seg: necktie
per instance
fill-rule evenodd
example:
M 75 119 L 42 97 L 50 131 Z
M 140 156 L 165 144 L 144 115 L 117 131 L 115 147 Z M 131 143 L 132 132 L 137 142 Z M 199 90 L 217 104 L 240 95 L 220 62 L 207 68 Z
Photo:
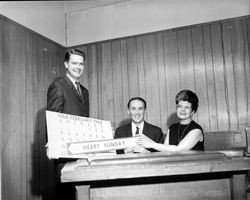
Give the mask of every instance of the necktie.
M 77 92 L 80 97 L 81 95 L 80 83 L 79 82 L 75 82 L 75 83 L 77 87 L 75 88 L 77 88 Z
M 139 127 L 136 127 L 136 131 L 135 135 L 138 135 L 139 133 Z

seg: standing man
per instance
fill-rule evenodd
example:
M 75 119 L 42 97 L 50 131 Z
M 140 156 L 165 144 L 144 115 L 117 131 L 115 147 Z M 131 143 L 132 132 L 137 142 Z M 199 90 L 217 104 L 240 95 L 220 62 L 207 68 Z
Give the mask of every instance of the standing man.
M 154 141 L 158 143 L 163 143 L 164 139 L 163 134 L 161 128 L 158 127 L 148 123 L 144 120 L 144 118 L 146 110 L 146 102 L 143 98 L 139 97 L 135 97 L 130 99 L 127 105 L 128 109 L 127 111 L 130 116 L 131 120 L 131 122 L 130 123 L 116 129 L 114 138 L 119 138 L 132 137 L 138 134 L 141 134 L 145 135 Z M 117 150 L 118 155 L 119 154 L 126 153 L 144 153 L 154 151 L 153 149 L 149 149 L 141 148 L 133 147 L 135 148 L 130 148 L 123 150 Z
M 79 80 L 83 73 L 84 69 L 85 54 L 81 50 L 71 49 L 65 53 L 64 65 L 66 70 L 66 74 L 64 77 L 60 77 L 54 80 L 51 84 L 48 89 L 47 96 L 47 110 L 57 112 L 85 117 L 89 117 L 89 95 L 88 90 L 79 83 Z M 77 159 L 64 159 L 60 158 L 60 159 L 55 160 L 56 180 L 56 198 L 61 200 L 66 199 L 75 199 L 75 190 L 73 185 L 66 185 L 60 183 L 60 173 L 62 168 L 66 162 L 71 161 Z
M 84 69 L 85 54 L 81 50 L 71 49 L 66 52 L 65 56 L 64 63 L 66 70 L 66 74 L 64 77 L 60 77 L 53 81 L 49 87 L 47 95 L 47 110 L 57 112 L 85 117 L 89 117 L 89 97 L 88 90 L 79 83 L 79 80 L 83 73 Z

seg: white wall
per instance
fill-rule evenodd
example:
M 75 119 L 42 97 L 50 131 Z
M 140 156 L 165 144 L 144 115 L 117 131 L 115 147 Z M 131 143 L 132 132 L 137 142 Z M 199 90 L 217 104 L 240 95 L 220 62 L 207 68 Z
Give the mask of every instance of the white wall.
M 65 40 L 65 25 L 64 2 L 48 2 L 44 1 L 22 2 L 23 1 L 18 2 L 14 2 L 8 1 L 10 2 L 0 2 L 0 14 L 5 16 L 16 22 L 21 24 L 26 27 L 56 42 L 65 46 L 66 45 Z
M 115 4 L 83 10 L 80 10 L 66 13 L 67 31 L 66 29 L 67 38 L 66 45 L 71 46 L 116 38 L 140 34 L 169 29 L 174 27 L 178 27 L 212 21 L 242 16 L 250 14 L 250 0 L 170 0 L 131 0 Z
M 250 0 L 90 0 L 86 1 L 38 1 L 0 2 L 0 14 L 1 14 L 19 23 L 64 46 L 72 46 L 111 39 L 146 33 L 194 24 L 248 15 L 250 14 Z

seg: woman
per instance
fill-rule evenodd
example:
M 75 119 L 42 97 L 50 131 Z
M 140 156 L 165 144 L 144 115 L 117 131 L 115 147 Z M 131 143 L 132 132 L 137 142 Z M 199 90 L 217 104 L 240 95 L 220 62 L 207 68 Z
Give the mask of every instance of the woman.
M 136 141 L 138 145 L 148 148 L 153 148 L 159 151 L 171 151 L 194 150 L 204 150 L 204 136 L 202 128 L 199 124 L 192 120 L 192 116 L 194 115 L 197 110 L 199 101 L 197 95 L 193 92 L 189 90 L 181 90 L 176 96 L 176 112 L 178 117 L 180 121 L 170 126 L 168 130 L 166 138 L 164 144 L 160 144 L 153 141 L 144 135 L 139 135 Z

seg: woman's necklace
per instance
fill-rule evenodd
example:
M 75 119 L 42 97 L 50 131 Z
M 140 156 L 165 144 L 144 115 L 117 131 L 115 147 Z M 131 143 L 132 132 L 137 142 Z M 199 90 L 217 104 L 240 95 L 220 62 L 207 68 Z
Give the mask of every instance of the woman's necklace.
M 180 133 L 180 125 L 181 125 L 179 122 L 178 131 L 178 144 L 179 144 L 183 137 L 185 133 L 185 132 L 191 123 L 192 121 L 187 125 L 186 126 L 182 132 L 181 136 Z

